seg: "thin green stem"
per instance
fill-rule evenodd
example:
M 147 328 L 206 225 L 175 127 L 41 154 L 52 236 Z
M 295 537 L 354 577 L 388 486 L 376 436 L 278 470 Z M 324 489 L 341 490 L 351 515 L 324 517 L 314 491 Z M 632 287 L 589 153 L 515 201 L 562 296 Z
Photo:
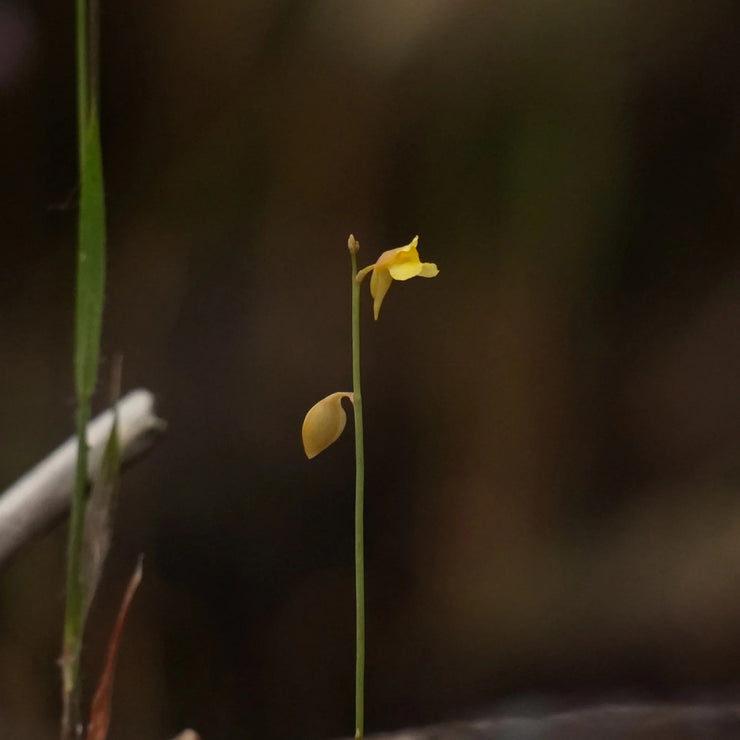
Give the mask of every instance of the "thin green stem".
M 90 77 L 88 67 L 88 35 L 89 31 L 88 24 L 88 5 L 87 0 L 75 0 L 76 30 L 76 69 L 77 103 L 78 149 L 80 160 L 80 166 L 82 170 L 82 156 L 83 148 L 81 142 L 83 141 L 89 109 Z
M 62 665 L 63 693 L 63 710 L 61 734 L 62 740 L 75 737 L 76 727 L 79 722 L 79 709 L 78 680 L 83 607 L 83 590 L 80 564 L 84 522 L 85 492 L 87 485 L 87 458 L 86 429 L 90 413 L 90 401 L 81 399 L 78 407 L 77 422 L 78 450 L 74 492 L 70 516 L 67 553 L 66 594 L 63 640 Z
M 350 249 L 352 272 L 352 344 L 356 471 L 355 492 L 355 574 L 356 596 L 356 663 L 355 686 L 355 739 L 362 740 L 364 733 L 364 684 L 365 662 L 365 593 L 364 570 L 364 450 L 360 360 L 360 285 L 356 282 L 357 270 L 356 250 Z

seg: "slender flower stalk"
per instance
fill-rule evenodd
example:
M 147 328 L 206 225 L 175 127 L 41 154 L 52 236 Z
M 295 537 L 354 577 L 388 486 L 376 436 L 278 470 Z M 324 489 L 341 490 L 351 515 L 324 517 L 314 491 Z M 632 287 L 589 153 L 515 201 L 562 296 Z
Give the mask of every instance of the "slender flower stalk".
M 365 661 L 365 593 L 364 570 L 364 452 L 360 352 L 360 285 L 357 281 L 357 261 L 356 256 L 360 245 L 351 235 L 348 244 L 351 258 L 352 280 L 352 343 L 353 389 L 355 433 L 355 459 L 356 467 L 355 490 L 355 574 L 356 596 L 356 663 L 355 686 L 355 739 L 362 740 L 364 732 L 364 683 Z
M 358 271 L 357 264 L 358 242 L 351 234 L 348 241 L 351 264 L 352 296 L 352 346 L 353 390 L 331 393 L 315 404 L 305 416 L 302 429 L 303 448 L 309 460 L 327 448 L 337 440 L 346 426 L 346 414 L 342 406 L 342 399 L 349 398 L 354 407 L 356 476 L 355 487 L 355 563 L 356 609 L 355 740 L 362 740 L 364 733 L 365 617 L 364 542 L 364 456 L 360 350 L 360 288 L 364 277 L 371 273 L 370 291 L 374 301 L 374 315 L 377 320 L 384 297 L 393 281 L 406 281 L 413 277 L 435 277 L 439 271 L 435 264 L 421 262 L 418 252 L 418 236 L 405 246 L 383 252 L 376 262 Z

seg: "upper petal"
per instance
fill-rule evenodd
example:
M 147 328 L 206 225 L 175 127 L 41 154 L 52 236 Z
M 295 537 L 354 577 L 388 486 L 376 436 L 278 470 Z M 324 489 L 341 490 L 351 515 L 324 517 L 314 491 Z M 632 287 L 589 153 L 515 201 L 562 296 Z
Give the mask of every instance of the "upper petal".
M 398 259 L 399 254 L 405 251 L 408 251 L 407 247 L 399 247 L 383 252 L 379 257 L 374 265 L 375 268 L 386 269 Z
M 410 243 L 398 249 L 403 251 L 416 250 L 418 246 L 418 242 L 419 238 L 417 234 Z
M 417 253 L 418 236 L 416 236 L 409 244 L 383 252 L 374 265 L 379 268 L 387 268 L 392 264 L 407 259 L 410 252 Z M 416 257 L 418 260 L 418 253 Z

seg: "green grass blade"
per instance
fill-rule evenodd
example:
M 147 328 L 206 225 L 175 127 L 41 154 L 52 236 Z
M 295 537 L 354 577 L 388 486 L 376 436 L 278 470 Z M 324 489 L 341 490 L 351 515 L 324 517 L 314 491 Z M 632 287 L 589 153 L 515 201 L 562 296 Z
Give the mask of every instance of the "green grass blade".
M 102 156 L 98 110 L 98 0 L 76 0 L 78 136 L 80 191 L 78 229 L 74 369 L 77 404 L 78 455 L 68 537 L 65 610 L 62 657 L 62 684 L 63 712 L 61 726 L 61 740 L 75 739 L 79 716 L 79 661 L 86 600 L 81 563 L 85 503 L 88 481 L 88 472 L 86 430 L 90 414 L 91 399 L 96 385 L 100 348 L 105 277 L 105 213 Z

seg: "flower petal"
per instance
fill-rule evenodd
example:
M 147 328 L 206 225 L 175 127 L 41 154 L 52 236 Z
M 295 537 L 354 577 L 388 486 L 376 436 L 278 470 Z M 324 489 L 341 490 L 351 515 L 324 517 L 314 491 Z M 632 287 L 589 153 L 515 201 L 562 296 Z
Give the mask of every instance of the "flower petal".
M 392 278 L 396 280 L 403 281 L 407 280 L 420 274 L 422 268 L 422 264 L 419 259 L 417 252 L 415 260 L 407 260 L 399 261 L 391 265 L 388 270 Z
M 362 281 L 370 271 L 374 270 L 376 266 L 375 264 L 371 264 L 360 270 L 357 274 L 355 279 L 357 283 L 361 283 Z
M 417 247 L 418 241 L 418 236 L 415 236 L 413 240 L 407 245 L 389 250 L 387 250 L 380 255 L 376 262 L 361 269 L 356 276 L 356 280 L 359 284 L 372 269 L 387 269 L 394 264 L 409 260 L 419 262 Z M 408 279 L 406 278 L 396 278 L 399 279 Z
M 375 266 L 379 268 L 386 267 L 398 261 L 406 258 L 406 253 L 417 253 L 418 236 L 416 236 L 408 245 L 384 251 L 376 261 Z M 418 261 L 418 253 L 416 258 Z
M 418 246 L 418 242 L 419 238 L 417 234 L 410 243 L 398 249 L 403 251 L 416 250 Z
M 421 270 L 418 274 L 421 277 L 429 278 L 434 277 L 440 272 L 436 264 L 432 263 L 422 263 Z
M 390 273 L 385 269 L 375 269 L 371 279 L 370 290 L 374 300 L 374 319 L 378 319 L 380 308 L 384 298 L 390 287 L 392 280 Z
M 302 439 L 305 453 L 310 460 L 337 440 L 346 426 L 346 413 L 342 407 L 341 402 L 342 398 L 347 397 L 353 400 L 353 394 L 348 392 L 336 392 L 324 398 L 315 404 L 307 413 L 303 423 L 302 432 Z
M 385 269 L 397 259 L 397 254 L 404 248 L 396 248 L 383 252 L 372 266 L 372 268 Z

